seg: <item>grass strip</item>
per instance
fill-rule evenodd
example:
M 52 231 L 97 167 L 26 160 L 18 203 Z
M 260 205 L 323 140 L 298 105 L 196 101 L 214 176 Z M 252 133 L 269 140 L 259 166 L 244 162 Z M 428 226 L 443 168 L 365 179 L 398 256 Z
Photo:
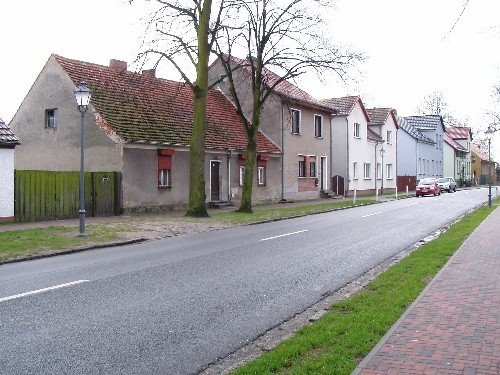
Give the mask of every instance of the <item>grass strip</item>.
M 467 215 L 436 239 L 424 245 L 383 273 L 360 293 L 333 305 L 331 311 L 314 323 L 303 327 L 291 338 L 284 341 L 275 348 L 236 370 L 234 374 L 350 374 L 358 364 L 380 340 L 383 336 L 411 304 L 464 241 L 491 212 L 498 206 L 500 202 L 497 198 L 491 208 L 484 206 Z
M 113 241 L 118 238 L 118 234 L 126 229 L 116 226 L 92 225 L 88 225 L 86 229 L 89 236 L 81 237 L 77 237 L 78 227 L 70 227 L 56 226 L 45 228 L 40 228 L 0 232 L 0 261 L 33 255 L 49 251 L 67 249 L 93 244 L 105 243 Z

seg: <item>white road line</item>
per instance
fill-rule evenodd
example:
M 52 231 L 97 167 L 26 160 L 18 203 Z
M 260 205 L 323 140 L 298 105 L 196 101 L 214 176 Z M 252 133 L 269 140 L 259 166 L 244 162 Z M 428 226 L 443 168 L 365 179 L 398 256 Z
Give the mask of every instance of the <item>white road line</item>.
M 418 203 L 413 203 L 411 204 L 406 205 L 403 207 L 409 207 L 414 206 L 420 204 Z
M 306 232 L 309 230 L 300 230 L 302 231 L 293 232 L 280 235 L 267 238 L 262 239 L 259 241 L 265 241 L 278 238 L 292 235 L 300 233 Z
M 67 283 L 53 286 L 45 288 L 27 292 L 19 294 L 6 297 L 0 298 L 0 302 L 4 302 L 10 300 L 21 298 L 30 295 L 42 293 L 48 291 L 66 287 L 86 282 L 90 281 L 88 280 L 78 280 L 71 282 Z
M 377 212 L 375 213 L 374 213 L 362 216 L 362 218 L 364 218 L 380 214 L 383 212 Z

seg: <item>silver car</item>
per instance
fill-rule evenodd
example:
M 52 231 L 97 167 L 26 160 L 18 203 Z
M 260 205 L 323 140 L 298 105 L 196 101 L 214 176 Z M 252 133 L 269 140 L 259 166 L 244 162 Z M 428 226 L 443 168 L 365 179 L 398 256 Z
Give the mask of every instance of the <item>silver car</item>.
M 456 191 L 456 183 L 453 177 L 446 177 L 437 179 L 437 180 L 438 185 L 441 187 L 441 190 L 445 190 L 450 193 Z

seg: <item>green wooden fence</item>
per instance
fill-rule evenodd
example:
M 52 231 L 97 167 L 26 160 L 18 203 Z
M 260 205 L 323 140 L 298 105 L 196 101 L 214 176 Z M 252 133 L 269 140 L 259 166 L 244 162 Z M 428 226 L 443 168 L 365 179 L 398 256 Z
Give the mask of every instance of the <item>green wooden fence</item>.
M 74 218 L 78 218 L 79 200 L 79 172 L 63 172 L 15 170 L 15 221 L 36 221 Z M 121 172 L 85 172 L 85 188 L 86 216 L 105 216 L 118 215 L 122 213 L 121 189 Z

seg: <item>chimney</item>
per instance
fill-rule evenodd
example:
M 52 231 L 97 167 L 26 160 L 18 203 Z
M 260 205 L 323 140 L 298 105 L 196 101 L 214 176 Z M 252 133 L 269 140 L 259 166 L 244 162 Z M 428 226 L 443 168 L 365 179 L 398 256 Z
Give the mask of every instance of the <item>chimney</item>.
M 142 71 L 142 75 L 152 78 L 156 78 L 155 71 L 154 67 L 153 69 L 144 70 Z
M 127 62 L 119 60 L 113 59 L 111 59 L 110 62 L 109 67 L 115 70 L 120 71 L 127 71 Z

